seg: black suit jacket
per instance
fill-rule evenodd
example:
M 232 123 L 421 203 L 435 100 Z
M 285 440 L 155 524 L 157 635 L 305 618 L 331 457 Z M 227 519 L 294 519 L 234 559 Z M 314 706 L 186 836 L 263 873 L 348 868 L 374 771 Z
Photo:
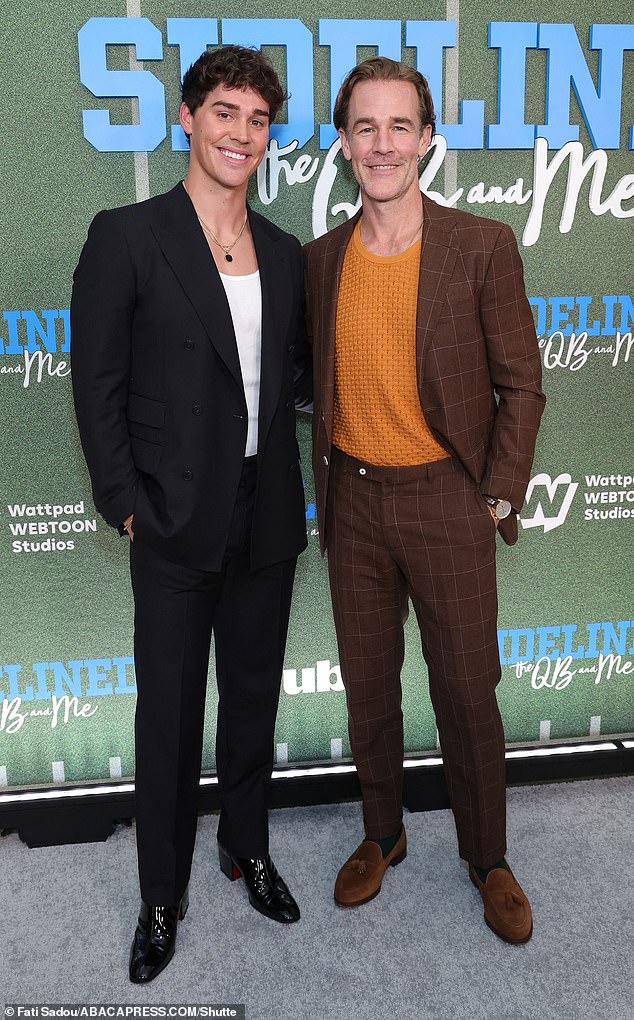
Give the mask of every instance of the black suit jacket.
M 73 390 L 80 435 L 92 481 L 95 504 L 107 522 L 115 527 L 134 512 L 134 535 L 176 562 L 211 570 L 220 570 L 243 462 L 247 429 L 247 412 L 232 319 L 222 283 L 188 195 L 180 182 L 172 191 L 139 204 L 97 214 L 92 224 L 75 273 L 71 309 Z M 298 240 L 250 210 L 249 220 L 258 260 L 262 290 L 262 344 L 258 452 L 258 477 L 251 552 L 254 568 L 296 556 L 306 545 L 305 510 L 295 426 L 295 391 L 301 404 L 310 386 L 309 358 L 303 322 L 302 254 Z

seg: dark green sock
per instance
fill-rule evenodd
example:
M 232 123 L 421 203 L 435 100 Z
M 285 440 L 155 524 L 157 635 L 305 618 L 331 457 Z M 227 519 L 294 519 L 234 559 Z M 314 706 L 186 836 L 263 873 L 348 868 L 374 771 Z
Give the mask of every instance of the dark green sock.
M 373 840 L 375 842 L 380 846 L 383 858 L 386 858 L 395 846 L 401 835 L 402 829 L 401 827 L 395 835 L 381 839 Z
M 481 882 L 485 883 L 488 875 L 490 871 L 496 868 L 503 868 L 509 871 L 511 871 L 505 859 L 504 858 L 487 868 L 480 868 L 474 865 L 474 868 Z

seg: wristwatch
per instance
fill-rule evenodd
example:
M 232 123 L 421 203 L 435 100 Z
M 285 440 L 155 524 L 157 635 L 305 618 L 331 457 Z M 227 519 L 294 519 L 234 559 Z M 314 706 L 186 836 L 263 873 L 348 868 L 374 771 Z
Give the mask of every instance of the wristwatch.
M 491 508 L 492 508 L 493 514 L 498 520 L 502 520 L 506 518 L 511 514 L 512 510 L 511 504 L 508 500 L 495 498 L 487 495 L 482 496 Z

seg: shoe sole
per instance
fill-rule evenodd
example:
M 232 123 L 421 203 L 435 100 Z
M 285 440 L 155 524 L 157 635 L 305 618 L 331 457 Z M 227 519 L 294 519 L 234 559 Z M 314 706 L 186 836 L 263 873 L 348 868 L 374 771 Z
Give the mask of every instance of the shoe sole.
M 338 907 L 345 909 L 349 909 L 363 905 L 374 899 L 380 893 L 382 886 L 382 881 L 377 889 L 367 897 L 363 899 L 355 901 L 351 903 L 344 903 L 337 899 L 336 894 L 334 896 L 334 900 Z M 407 848 L 405 848 L 403 852 L 389 862 L 388 867 L 394 867 L 401 863 L 407 856 Z M 385 870 L 387 872 L 387 866 Z
M 501 934 L 490 922 L 484 915 L 484 919 L 487 926 L 499 939 L 510 945 L 521 945 L 526 943 L 531 939 L 533 932 L 533 925 L 531 922 L 531 927 L 528 935 L 520 939 L 513 939 Z
M 510 938 L 496 929 L 484 914 L 484 920 L 488 928 L 500 939 L 506 943 L 512 945 L 520 945 L 525 944 L 531 939 L 533 932 L 533 922 L 531 922 L 530 932 L 525 937 L 516 939 Z M 472 883 L 481 895 L 480 887 L 472 875 L 470 870 L 469 873 L 469 877 Z

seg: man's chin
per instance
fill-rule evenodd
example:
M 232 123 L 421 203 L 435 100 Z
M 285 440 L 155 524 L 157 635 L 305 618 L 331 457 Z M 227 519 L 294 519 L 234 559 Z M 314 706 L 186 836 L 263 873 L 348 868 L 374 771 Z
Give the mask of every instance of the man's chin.
M 361 190 L 362 200 L 366 200 L 380 205 L 392 203 L 402 197 L 404 193 L 402 189 L 373 187 L 366 188 L 361 184 Z

